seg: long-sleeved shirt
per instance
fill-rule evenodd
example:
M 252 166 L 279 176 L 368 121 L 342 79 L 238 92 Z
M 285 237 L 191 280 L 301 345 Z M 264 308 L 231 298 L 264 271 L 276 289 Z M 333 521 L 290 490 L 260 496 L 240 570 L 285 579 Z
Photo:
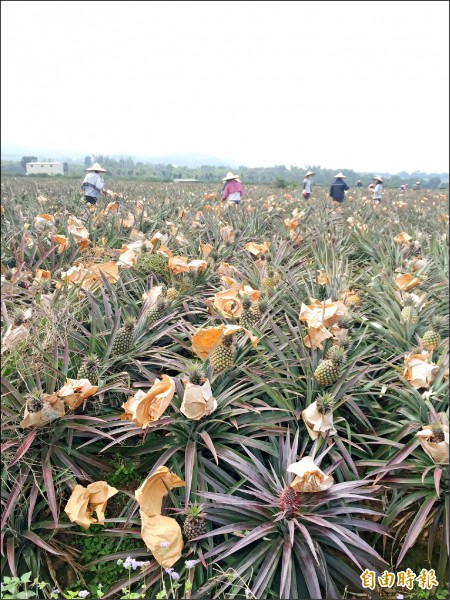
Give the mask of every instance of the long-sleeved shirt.
M 329 194 L 335 201 L 342 202 L 345 196 L 345 191 L 349 189 L 349 187 L 346 182 L 345 183 L 342 179 L 338 179 L 331 185 Z
M 376 200 L 381 200 L 382 198 L 382 187 L 381 183 L 377 183 L 375 186 L 373 195 L 373 199 Z
M 303 190 L 307 193 L 312 193 L 312 183 L 308 176 L 303 181 Z
M 234 179 L 227 182 L 223 190 L 222 201 L 228 200 L 230 202 L 239 202 L 243 195 L 244 191 L 242 186 L 240 182 Z
M 98 173 L 94 172 L 88 172 L 85 177 L 82 186 L 81 186 L 84 191 L 85 195 L 96 198 L 98 198 L 104 187 L 104 181 L 102 177 Z

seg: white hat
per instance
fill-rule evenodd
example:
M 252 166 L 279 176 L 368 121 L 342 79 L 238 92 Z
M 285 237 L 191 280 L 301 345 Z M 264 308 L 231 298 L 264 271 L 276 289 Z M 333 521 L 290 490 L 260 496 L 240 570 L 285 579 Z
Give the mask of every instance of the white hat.
M 311 176 L 316 174 L 315 172 L 309 171 L 308 171 L 305 176 L 306 177 Z
M 107 172 L 107 170 L 102 168 L 99 163 L 95 163 L 90 167 L 85 170 L 87 171 L 106 172 Z
M 418 181 L 414 184 L 416 185 L 420 185 L 420 182 Z
M 239 175 L 235 175 L 230 172 L 228 172 L 224 178 L 221 180 L 224 182 L 229 180 L 233 180 L 235 179 L 239 181 Z
M 380 181 L 378 182 L 383 183 L 383 181 L 381 177 L 379 176 L 373 176 L 372 179 L 375 180 Z
M 345 175 L 342 174 L 342 172 L 339 172 L 338 174 L 333 177 L 338 178 L 342 178 L 340 179 L 346 178 Z

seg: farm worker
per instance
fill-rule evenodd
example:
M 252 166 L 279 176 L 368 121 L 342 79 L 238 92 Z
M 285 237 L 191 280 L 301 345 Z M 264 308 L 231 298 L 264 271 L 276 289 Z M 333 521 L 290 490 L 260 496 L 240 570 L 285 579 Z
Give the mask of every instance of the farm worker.
M 361 186 L 363 185 L 361 180 L 359 178 L 357 182 L 357 187 L 359 188 L 363 187 Z
M 94 163 L 92 166 L 86 169 L 87 173 L 81 186 L 82 189 L 85 194 L 86 203 L 95 205 L 99 196 L 102 192 L 106 194 L 105 185 L 104 181 L 100 174 L 101 173 L 107 172 L 107 170 L 102 168 L 99 163 Z
M 373 200 L 377 202 L 377 203 L 381 202 L 382 198 L 382 189 L 383 189 L 382 185 L 383 181 L 381 177 L 377 176 L 372 177 L 372 178 L 376 183 L 374 188 L 373 189 Z
M 331 185 L 329 195 L 333 200 L 339 203 L 343 203 L 345 196 L 345 192 L 350 188 L 345 181 L 344 183 L 345 176 L 340 171 L 335 177 L 335 182 Z
M 305 176 L 304 180 L 303 181 L 303 197 L 308 201 L 312 194 L 311 178 L 315 175 L 315 172 L 309 171 L 308 171 Z
M 412 189 L 415 190 L 415 191 L 420 189 L 420 182 L 418 181 L 416 182 L 414 183 L 416 184 L 414 184 Z
M 229 171 L 222 181 L 225 183 L 222 193 L 221 201 L 226 201 L 230 204 L 239 204 L 244 192 L 243 188 L 238 175 L 235 175 L 230 172 Z

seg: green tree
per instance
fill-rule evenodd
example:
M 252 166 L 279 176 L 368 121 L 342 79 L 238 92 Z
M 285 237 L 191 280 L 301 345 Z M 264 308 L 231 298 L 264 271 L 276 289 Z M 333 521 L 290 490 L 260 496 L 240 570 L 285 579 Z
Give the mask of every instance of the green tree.
M 440 187 L 441 183 L 441 179 L 438 177 L 433 177 L 429 179 L 427 187 L 431 189 L 437 189 Z
M 37 157 L 33 156 L 23 156 L 21 159 L 20 163 L 24 171 L 25 173 L 26 171 L 26 164 L 30 162 L 37 162 Z
M 86 168 L 90 167 L 92 163 L 90 155 L 86 155 L 84 160 L 84 164 L 85 168 Z
M 69 166 L 67 162 L 64 162 L 63 165 L 63 171 L 64 175 L 68 175 L 69 171 Z

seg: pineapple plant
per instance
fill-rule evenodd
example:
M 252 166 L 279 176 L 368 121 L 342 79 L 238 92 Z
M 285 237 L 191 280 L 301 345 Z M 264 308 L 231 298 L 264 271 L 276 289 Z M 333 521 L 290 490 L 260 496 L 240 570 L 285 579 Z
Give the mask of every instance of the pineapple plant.
M 422 340 L 422 344 L 424 348 L 428 350 L 432 350 L 436 349 L 439 345 L 441 341 L 441 332 L 444 327 L 446 322 L 446 318 L 440 315 L 436 315 L 432 317 L 429 328 L 424 334 Z
M 334 404 L 334 398 L 332 394 L 328 393 L 324 393 L 318 396 L 316 402 L 317 409 L 319 413 L 323 415 L 332 412 Z
M 168 298 L 163 297 L 158 299 L 155 305 L 147 311 L 147 321 L 149 325 L 151 325 L 160 320 L 165 314 L 169 304 Z
M 77 379 L 88 379 L 94 385 L 98 384 L 100 362 L 99 358 L 94 353 L 84 358 L 79 369 L 77 373 Z
M 442 426 L 441 423 L 437 422 L 432 424 L 432 437 L 429 438 L 429 441 L 433 443 L 439 443 L 444 441 L 445 439 L 444 431 Z
M 129 352 L 133 346 L 133 340 L 135 328 L 135 318 L 131 317 L 127 318 L 124 324 L 117 332 L 111 351 L 112 355 L 116 355 L 125 354 Z
M 233 335 L 231 334 L 223 337 L 220 343 L 216 346 L 211 355 L 210 361 L 213 366 L 216 373 L 218 373 L 232 367 L 233 363 L 233 350 L 232 346 L 233 342 Z
M 194 503 L 187 508 L 186 513 L 186 517 L 183 524 L 183 533 L 188 542 L 189 541 L 198 536 L 205 534 L 206 532 L 205 520 L 203 510 L 203 505 L 201 504 Z
M 341 369 L 345 362 L 347 357 L 345 350 L 338 346 L 334 346 L 335 350 L 333 352 L 332 357 L 321 361 L 314 373 L 315 378 L 321 386 L 325 387 L 334 384 L 340 376 Z
M 299 505 L 299 496 L 291 486 L 284 487 L 279 496 L 279 506 L 282 511 L 285 512 L 287 518 L 291 518 L 295 516 Z
M 242 302 L 243 310 L 240 317 L 239 322 L 240 325 L 245 328 L 249 328 L 257 322 L 258 318 L 253 309 L 252 308 L 252 302 L 250 296 L 246 295 L 243 296 Z
M 417 324 L 419 316 L 413 298 L 407 297 L 404 302 L 404 307 L 401 312 L 402 322 L 409 323 L 413 325 Z

